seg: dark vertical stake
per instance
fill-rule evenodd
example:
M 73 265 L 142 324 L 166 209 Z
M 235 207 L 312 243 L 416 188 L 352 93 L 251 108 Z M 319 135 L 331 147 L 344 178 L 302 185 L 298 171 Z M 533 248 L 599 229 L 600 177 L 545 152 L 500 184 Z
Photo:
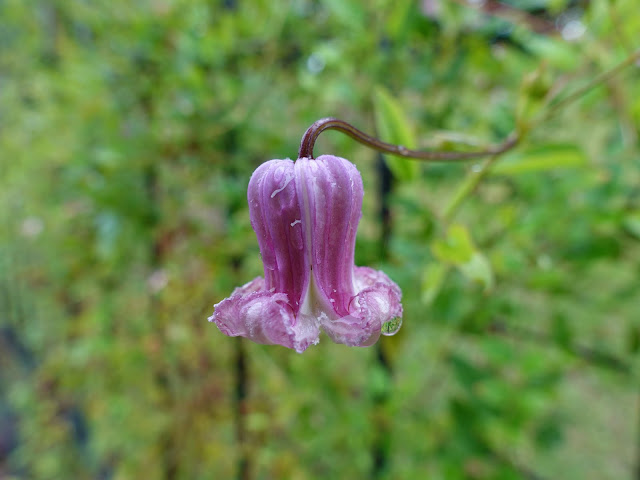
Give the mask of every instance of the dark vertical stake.
M 381 259 L 386 260 L 388 256 L 388 252 L 389 240 L 391 235 L 392 227 L 389 203 L 389 197 L 391 193 L 393 184 L 393 178 L 392 173 L 385 162 L 382 154 L 378 154 L 378 160 L 377 167 L 379 179 L 379 187 L 381 201 L 380 208 L 380 216 L 382 224 L 380 252 Z
M 234 362 L 235 364 L 235 390 L 234 407 L 236 436 L 239 453 L 237 468 L 237 480 L 249 480 L 250 476 L 249 461 L 246 443 L 246 428 L 245 421 L 247 390 L 248 386 L 247 363 L 243 339 L 238 337 L 235 342 Z
M 234 340 L 233 365 L 233 411 L 237 453 L 236 480 L 249 480 L 251 476 L 251 461 L 246 424 L 248 391 L 249 391 L 249 363 L 244 341 L 241 336 Z M 230 129 L 223 138 L 223 150 L 231 155 L 239 152 L 239 129 Z M 233 222 L 234 213 L 246 205 L 246 190 L 243 189 L 242 195 L 238 190 L 232 197 L 226 213 L 228 222 Z M 243 256 L 237 254 L 230 257 L 229 266 L 234 278 L 241 276 L 241 271 Z M 227 173 L 229 180 L 235 183 L 238 179 L 236 170 L 232 170 Z
M 160 221 L 160 213 L 159 209 L 160 195 L 159 173 L 157 167 L 154 163 L 149 163 L 143 171 L 143 179 L 149 204 L 149 228 L 151 232 L 151 238 L 148 255 L 148 266 L 151 273 L 160 268 L 162 261 L 162 251 L 159 238 L 155 230 Z M 173 427 L 160 438 L 163 462 L 163 480 L 174 480 L 178 474 L 178 460 Z M 161 365 L 156 367 L 154 376 L 156 382 L 163 393 L 167 408 L 171 406 L 173 402 L 172 394 L 170 388 L 168 376 Z M 150 312 L 151 318 L 157 318 L 159 314 L 159 300 L 156 293 L 152 293 L 150 299 Z M 149 99 L 145 98 L 143 103 L 149 116 L 151 112 Z
M 640 421 L 638 421 L 637 430 L 638 428 L 636 443 L 636 450 L 637 448 L 636 457 L 637 455 L 634 475 L 635 480 L 640 480 Z M 640 395 L 638 401 L 638 406 L 637 411 L 640 418 Z
M 375 394 L 373 398 L 373 406 L 375 426 L 374 441 L 372 448 L 372 479 L 381 478 L 387 469 L 390 444 L 388 422 L 384 411 L 389 397 L 389 391 L 386 389 Z M 392 174 L 383 158 L 382 154 L 378 154 L 377 166 L 379 182 L 380 204 L 380 215 L 382 226 L 380 248 L 380 256 L 383 260 L 387 258 L 389 241 L 392 229 L 392 225 L 389 204 L 389 197 L 392 190 L 393 180 Z M 390 381 L 393 371 L 390 361 L 382 347 L 381 341 L 375 344 L 376 354 L 376 366 L 382 370 Z M 385 382 L 387 386 L 391 382 Z
M 246 423 L 246 401 L 248 393 L 248 374 L 247 357 L 244 346 L 244 342 L 242 338 L 238 337 L 235 342 L 234 359 L 234 415 L 236 438 L 238 451 L 237 470 L 237 474 L 236 478 L 239 480 L 250 480 L 250 464 L 247 446 Z M 241 262 L 240 258 L 236 257 L 232 259 L 232 268 L 235 273 L 239 270 Z

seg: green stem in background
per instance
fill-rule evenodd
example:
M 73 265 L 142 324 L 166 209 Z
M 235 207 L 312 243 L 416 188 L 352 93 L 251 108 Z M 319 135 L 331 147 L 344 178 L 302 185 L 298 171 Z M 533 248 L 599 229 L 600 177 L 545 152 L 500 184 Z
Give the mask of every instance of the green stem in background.
M 491 168 L 495 163 L 499 159 L 500 155 L 495 155 L 484 161 L 478 168 L 472 168 L 472 170 L 455 194 L 445 209 L 442 218 L 446 224 L 452 221 L 457 211 L 465 199 L 473 193 L 479 184 L 488 174 Z
M 527 130 L 519 133 L 513 132 L 509 137 L 515 138 L 514 145 L 530 131 L 562 109 L 564 107 L 574 102 L 579 99 L 592 89 L 606 82 L 625 69 L 640 60 L 640 49 L 638 49 L 617 65 L 610 70 L 598 75 L 591 81 L 567 96 L 555 102 L 551 101 L 548 107 L 537 117 L 532 121 Z M 446 224 L 452 221 L 457 211 L 464 201 L 467 198 L 473 193 L 479 184 L 488 174 L 493 166 L 499 158 L 501 154 L 506 152 L 506 150 L 495 154 L 484 162 L 478 169 L 473 169 L 456 192 L 445 209 L 442 217 Z
M 534 120 L 532 125 L 536 125 L 542 121 L 548 118 L 567 105 L 577 100 L 594 88 L 606 82 L 628 67 L 640 61 L 640 49 L 638 49 L 630 54 L 627 58 L 611 69 L 596 76 L 591 81 L 567 96 L 555 102 L 552 101 L 546 110 L 541 113 L 540 118 Z

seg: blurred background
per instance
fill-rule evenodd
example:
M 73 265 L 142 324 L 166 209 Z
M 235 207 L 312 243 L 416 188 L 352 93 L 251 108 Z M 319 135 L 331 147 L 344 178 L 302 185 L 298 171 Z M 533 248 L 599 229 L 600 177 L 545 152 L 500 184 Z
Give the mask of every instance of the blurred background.
M 362 172 L 366 194 L 356 250 L 357 264 L 381 268 L 404 289 L 404 324 L 399 333 L 365 349 L 332 344 L 327 337 L 303 354 L 223 336 L 206 318 L 233 289 L 262 274 L 260 255 L 247 211 L 246 188 L 251 172 L 266 159 L 295 157 L 301 135 L 313 121 L 331 114 L 388 140 L 419 148 L 472 149 L 499 142 L 515 131 L 522 133 L 554 104 L 626 59 L 639 47 L 640 15 L 637 0 L 368 0 L 109 0 L 0 0 L 0 479 L 318 479 L 322 478 L 439 479 L 640 479 L 640 398 L 638 359 L 640 344 L 640 75 L 637 64 L 606 79 L 535 126 L 515 149 L 487 163 L 428 164 L 405 161 L 384 163 L 376 153 L 335 132 L 323 133 L 315 151 L 349 158 Z

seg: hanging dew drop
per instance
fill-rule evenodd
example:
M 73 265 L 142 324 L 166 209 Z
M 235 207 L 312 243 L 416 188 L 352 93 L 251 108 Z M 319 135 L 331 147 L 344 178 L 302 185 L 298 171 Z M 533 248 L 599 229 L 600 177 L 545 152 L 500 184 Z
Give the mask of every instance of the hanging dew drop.
M 398 332 L 402 325 L 402 317 L 396 317 L 383 323 L 381 329 L 381 333 L 386 336 L 390 336 L 394 335 Z

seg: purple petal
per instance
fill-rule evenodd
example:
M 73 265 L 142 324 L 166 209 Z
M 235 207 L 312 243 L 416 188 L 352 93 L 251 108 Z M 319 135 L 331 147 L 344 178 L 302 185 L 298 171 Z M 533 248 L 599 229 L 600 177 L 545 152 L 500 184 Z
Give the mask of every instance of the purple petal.
M 272 160 L 259 166 L 250 179 L 248 190 L 248 198 L 251 223 L 257 237 L 264 265 L 265 289 L 287 294 L 292 308 L 297 313 L 302 295 L 307 288 L 309 277 L 309 264 L 305 259 L 301 205 L 296 191 L 295 166 L 291 160 Z
M 333 342 L 344 344 L 348 346 L 369 346 L 375 343 L 380 335 L 380 328 L 375 322 L 365 316 L 361 318 L 352 315 L 348 315 L 336 320 L 321 322 L 322 328 L 332 340 Z
M 249 181 L 248 195 L 251 223 L 257 236 L 264 265 L 265 279 L 259 278 L 235 290 L 231 296 L 215 306 L 214 314 L 210 318 L 225 335 L 244 336 L 258 343 L 277 344 L 303 352 L 309 345 L 318 343 L 319 328 L 324 329 L 333 341 L 351 346 L 367 346 L 376 342 L 380 335 L 382 324 L 402 315 L 401 290 L 382 272 L 364 267 L 354 267 L 354 253 L 357 227 L 361 216 L 363 189 L 360 174 L 354 165 L 342 158 L 326 155 L 314 160 L 302 158 L 294 162 L 287 160 L 272 160 L 258 167 Z
M 352 299 L 350 303 L 350 314 L 336 320 L 332 320 L 325 318 L 320 319 L 322 328 L 334 342 L 345 344 L 349 346 L 369 346 L 375 343 L 380 336 L 382 324 L 397 317 L 402 317 L 401 290 L 385 273 L 366 267 L 354 267 L 355 282 L 358 293 Z
M 305 228 L 305 240 L 311 258 L 312 272 L 320 292 L 324 296 L 323 303 L 331 306 L 334 318 L 349 315 L 349 302 L 355 293 L 353 277 L 354 253 L 357 227 L 362 214 L 362 200 L 364 193 L 360 174 L 352 163 L 342 158 L 329 155 L 323 155 L 314 160 L 303 158 L 296 160 L 296 187 L 299 198 L 303 199 L 302 217 Z
M 261 344 L 275 344 L 295 349 L 298 353 L 302 353 L 308 346 L 319 343 L 319 328 L 313 320 L 302 315 L 296 316 L 289 305 L 287 295 L 279 292 L 265 291 L 265 281 L 261 278 L 257 278 L 241 287 L 236 288 L 230 297 L 215 305 L 215 311 L 208 321 L 213 321 L 224 334 L 230 336 L 242 336 Z

